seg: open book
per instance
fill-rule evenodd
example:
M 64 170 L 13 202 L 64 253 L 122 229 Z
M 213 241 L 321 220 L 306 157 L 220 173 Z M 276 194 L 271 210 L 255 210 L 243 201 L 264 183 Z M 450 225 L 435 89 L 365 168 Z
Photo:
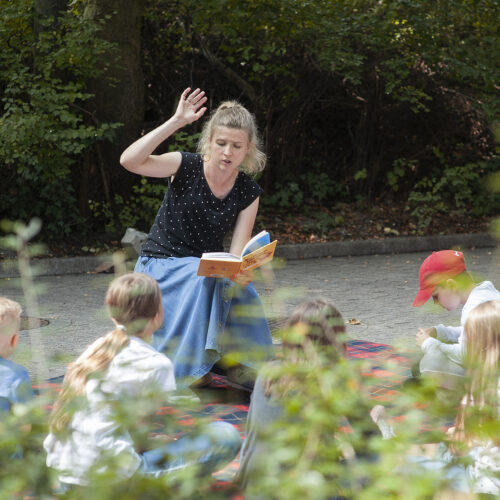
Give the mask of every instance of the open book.
M 253 237 L 245 246 L 241 256 L 237 256 L 226 252 L 217 252 L 203 253 L 200 262 L 197 275 L 201 276 L 216 277 L 230 277 L 235 275 L 242 271 L 247 271 L 255 269 L 272 260 L 277 242 L 277 239 L 270 243 L 270 237 L 268 231 L 262 231 Z

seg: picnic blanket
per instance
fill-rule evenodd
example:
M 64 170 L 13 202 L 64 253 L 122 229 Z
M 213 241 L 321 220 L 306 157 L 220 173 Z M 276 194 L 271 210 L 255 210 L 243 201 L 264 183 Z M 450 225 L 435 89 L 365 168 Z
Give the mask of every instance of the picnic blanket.
M 409 376 L 412 358 L 410 353 L 398 353 L 390 345 L 357 340 L 350 340 L 347 344 L 347 355 L 349 359 L 365 359 L 369 360 L 367 371 L 362 375 L 370 378 L 368 385 L 371 397 L 378 402 L 389 402 L 397 396 L 400 384 Z M 234 389 L 228 382 L 224 375 L 213 374 L 212 383 L 207 387 L 196 391 L 202 401 L 201 408 L 188 414 L 175 416 L 187 426 L 198 417 L 206 417 L 231 423 L 240 433 L 243 439 L 250 400 L 248 392 Z M 239 465 L 238 456 L 234 461 L 222 470 L 215 474 L 220 487 L 225 488 L 224 483 L 229 483 L 237 471 Z M 48 389 L 57 391 L 62 382 L 62 376 L 50 379 L 40 386 L 34 386 L 35 393 Z M 156 413 L 160 416 L 172 413 L 172 407 L 160 407 Z

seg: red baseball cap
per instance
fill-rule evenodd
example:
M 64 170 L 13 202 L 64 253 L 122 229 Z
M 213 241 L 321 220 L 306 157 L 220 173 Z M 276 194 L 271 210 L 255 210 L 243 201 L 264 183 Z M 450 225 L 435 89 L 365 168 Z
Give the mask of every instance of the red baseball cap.
M 434 252 L 424 260 L 419 271 L 419 290 L 413 302 L 413 307 L 419 307 L 426 303 L 433 293 L 436 286 L 449 278 L 452 278 L 465 271 L 466 269 L 463 253 L 455 250 L 444 250 L 442 251 Z

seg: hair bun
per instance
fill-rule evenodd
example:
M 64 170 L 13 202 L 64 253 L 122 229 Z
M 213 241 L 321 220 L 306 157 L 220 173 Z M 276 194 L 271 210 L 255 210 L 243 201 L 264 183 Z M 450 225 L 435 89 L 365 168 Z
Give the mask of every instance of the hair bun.
M 235 108 L 236 107 L 238 106 L 238 103 L 233 101 L 225 101 L 227 102 L 223 102 L 218 108 L 218 111 Z

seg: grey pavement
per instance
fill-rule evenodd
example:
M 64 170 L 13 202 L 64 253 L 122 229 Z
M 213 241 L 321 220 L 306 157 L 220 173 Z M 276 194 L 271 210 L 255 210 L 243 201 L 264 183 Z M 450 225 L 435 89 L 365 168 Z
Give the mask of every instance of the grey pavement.
M 413 349 L 415 334 L 419 326 L 431 326 L 439 323 L 459 324 L 460 311 L 448 312 L 430 304 L 418 309 L 410 306 L 418 287 L 418 267 L 430 251 L 413 252 L 409 246 L 405 253 L 361 255 L 287 260 L 277 257 L 271 277 L 255 282 L 272 325 L 279 323 L 300 302 L 316 297 L 323 297 L 335 303 L 346 320 L 356 319 L 360 324 L 348 325 L 348 335 L 352 338 L 390 344 L 399 349 Z M 114 275 L 107 273 L 83 272 L 79 269 L 72 274 L 44 275 L 35 279 L 39 309 L 36 317 L 48 320 L 49 324 L 40 328 L 21 331 L 19 348 L 13 359 L 27 366 L 33 378 L 44 376 L 54 377 L 63 374 L 67 363 L 75 359 L 87 345 L 110 329 L 112 325 L 103 306 L 105 290 Z M 488 245 L 481 248 L 463 249 L 469 270 L 481 278 L 490 280 L 500 287 L 500 249 Z M 26 304 L 20 279 L 16 276 L 0 278 L 0 293 L 20 302 L 24 308 Z

